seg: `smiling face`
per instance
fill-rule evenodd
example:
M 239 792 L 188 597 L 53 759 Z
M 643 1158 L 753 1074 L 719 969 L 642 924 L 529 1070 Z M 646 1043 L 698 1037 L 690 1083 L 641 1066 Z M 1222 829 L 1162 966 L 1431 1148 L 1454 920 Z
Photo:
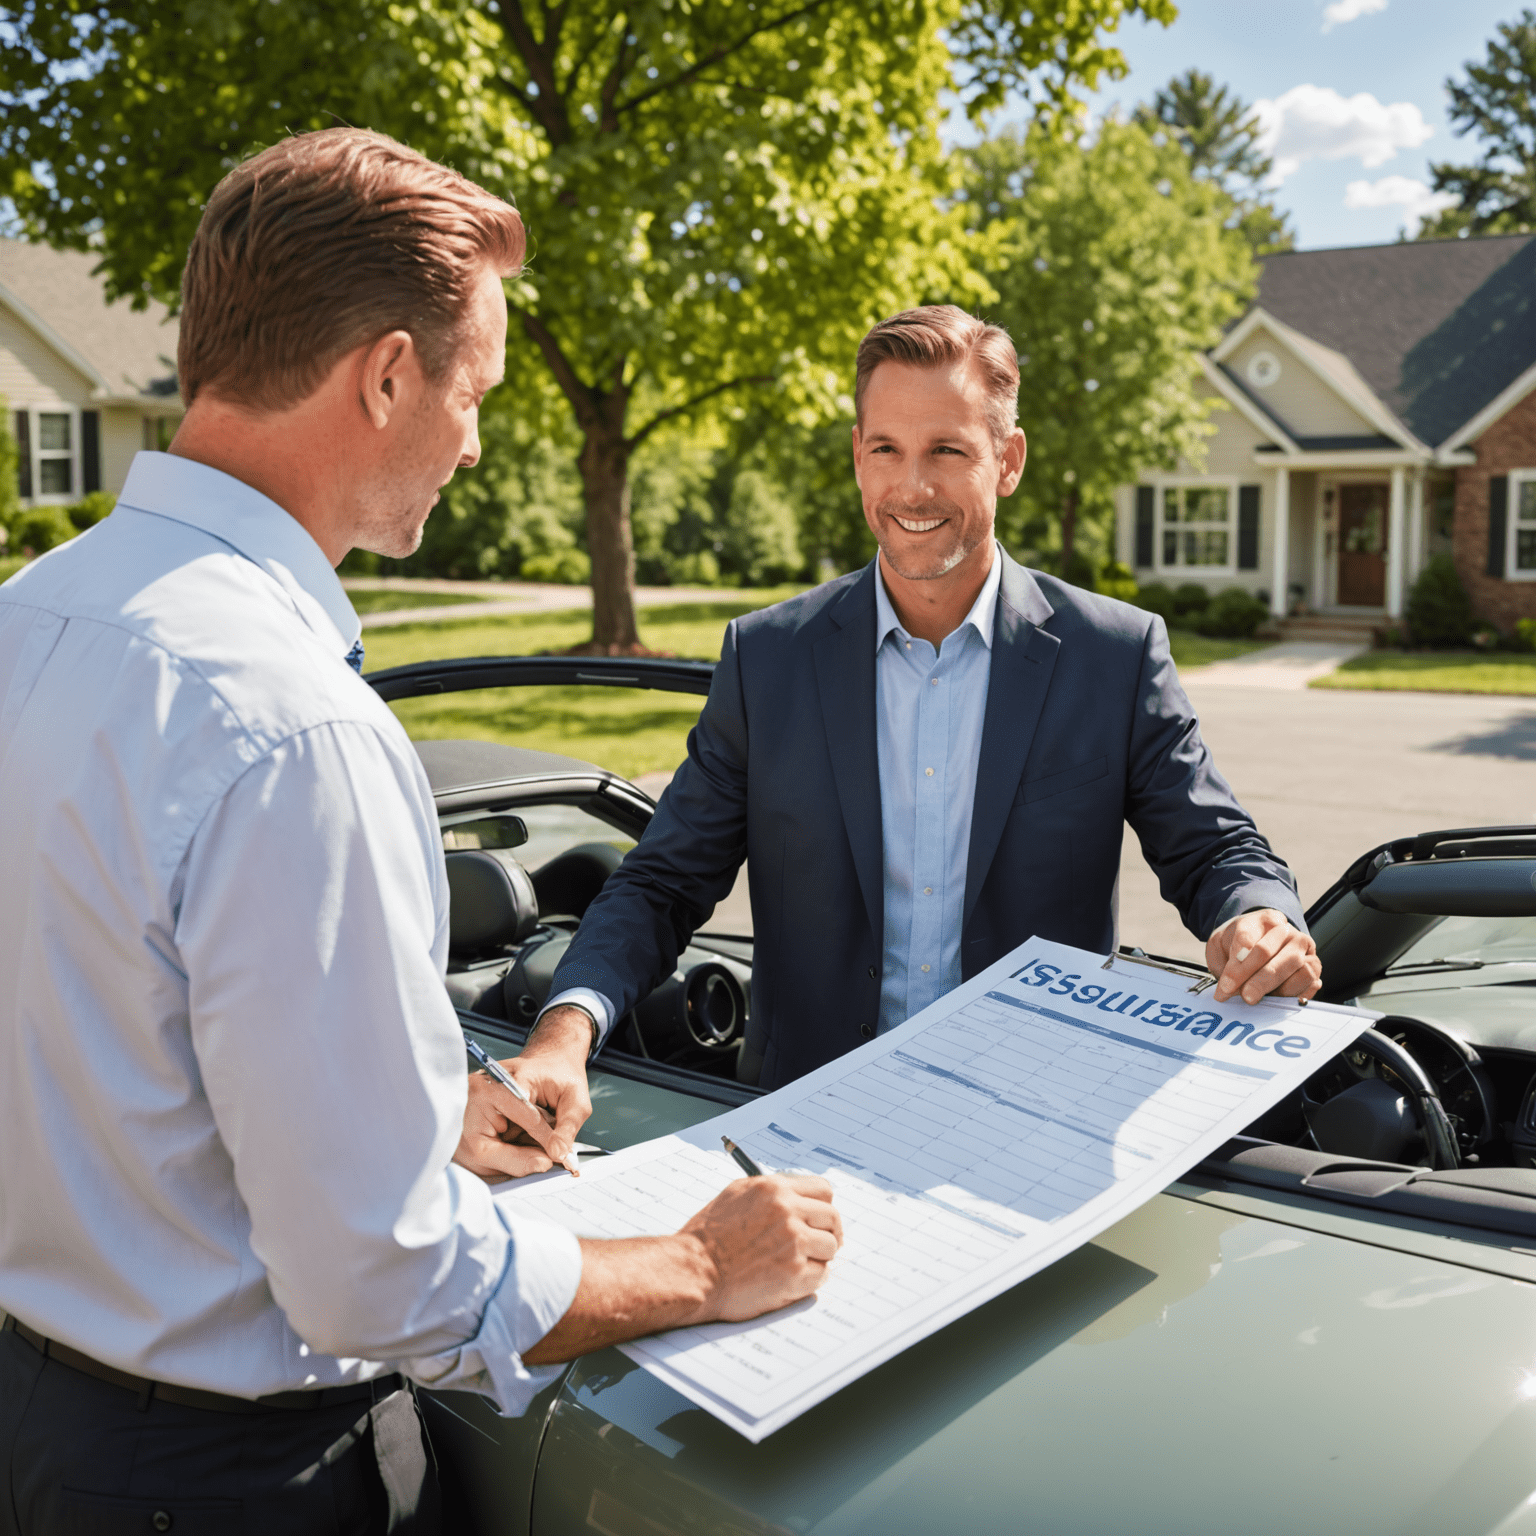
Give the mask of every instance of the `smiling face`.
M 887 360 L 870 375 L 861 404 L 861 422 L 853 431 L 855 468 L 866 519 L 879 545 L 886 579 L 980 587 L 990 567 L 996 500 L 1016 487 L 1024 465 L 1025 434 L 1016 427 L 1001 447 L 994 442 L 987 420 L 985 384 L 979 370 L 968 363 L 925 368 Z
M 426 519 L 457 468 L 473 466 L 479 460 L 478 411 L 485 394 L 503 379 L 508 313 L 500 276 L 487 264 L 477 280 L 460 325 L 459 345 L 444 377 L 426 382 L 415 364 L 410 377 L 400 379 L 406 415 L 371 479 L 361 513 L 362 524 L 354 541 L 357 546 L 393 558 L 403 558 L 419 547 Z

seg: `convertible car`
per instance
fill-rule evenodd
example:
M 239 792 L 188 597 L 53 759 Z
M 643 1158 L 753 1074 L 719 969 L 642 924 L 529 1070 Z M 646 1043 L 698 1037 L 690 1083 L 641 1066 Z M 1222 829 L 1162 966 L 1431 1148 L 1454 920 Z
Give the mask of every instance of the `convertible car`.
M 1536 1536 L 1536 825 L 1423 832 L 1362 854 L 1307 914 L 1324 960 L 1325 998 L 1384 1015 L 1300 1091 L 1116 1228 L 850 1386 L 755 1446 L 612 1349 L 575 1361 L 522 1418 L 504 1420 L 472 1394 L 423 1394 L 458 1532 L 621 1536 L 979 1532 L 1110 1533 L 1491 1533 Z M 452 895 L 450 985 L 466 1034 L 502 1058 L 516 1053 L 583 911 L 650 819 L 653 801 L 619 775 L 574 759 L 475 741 L 419 741 L 442 821 Z M 672 974 L 624 1020 L 590 1072 L 594 1114 L 583 1134 L 598 1155 L 708 1118 L 759 1093 L 739 1065 L 751 994 L 750 934 L 699 934 Z M 687 662 L 504 657 L 420 664 L 369 676 L 384 699 L 549 684 L 708 692 L 711 667 Z

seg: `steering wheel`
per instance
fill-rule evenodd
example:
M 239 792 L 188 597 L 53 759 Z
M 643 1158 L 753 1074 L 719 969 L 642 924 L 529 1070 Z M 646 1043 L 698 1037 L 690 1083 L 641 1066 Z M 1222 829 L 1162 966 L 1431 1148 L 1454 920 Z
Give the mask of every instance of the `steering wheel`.
M 1347 1048 L 1305 1082 L 1300 1090 L 1301 1110 L 1313 1143 L 1322 1151 L 1400 1162 L 1409 1142 L 1422 1137 L 1426 1158 L 1434 1169 L 1456 1169 L 1462 1162 L 1457 1133 L 1441 1102 L 1439 1087 L 1408 1048 L 1376 1029 L 1367 1029 Z

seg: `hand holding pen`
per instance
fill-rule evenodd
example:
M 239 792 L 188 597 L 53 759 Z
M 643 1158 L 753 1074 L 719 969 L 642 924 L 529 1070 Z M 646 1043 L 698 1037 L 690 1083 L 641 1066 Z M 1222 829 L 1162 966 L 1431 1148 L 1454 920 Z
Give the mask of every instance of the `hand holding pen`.
M 514 1078 L 475 1041 L 466 1038 L 466 1049 L 487 1076 L 504 1088 L 522 1105 L 531 1112 L 525 1117 L 506 1116 L 518 1128 L 524 1130 L 553 1159 L 550 1148 L 554 1133 L 529 1094 Z M 562 1159 L 556 1160 L 574 1176 L 579 1178 L 580 1172 L 574 1153 L 569 1153 Z M 461 1157 L 457 1159 L 484 1176 L 485 1170 Z M 517 1170 L 496 1166 L 491 1171 L 496 1174 L 511 1173 Z

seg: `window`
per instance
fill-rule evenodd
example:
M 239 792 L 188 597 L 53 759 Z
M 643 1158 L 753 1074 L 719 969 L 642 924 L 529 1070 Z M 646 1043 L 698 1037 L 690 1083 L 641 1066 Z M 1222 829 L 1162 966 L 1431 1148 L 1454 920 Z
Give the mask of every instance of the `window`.
M 1507 572 L 1511 578 L 1536 580 L 1536 470 L 1519 470 L 1510 472 L 1508 479 L 1508 502 L 1509 544 Z
M 1162 490 L 1159 556 L 1162 569 L 1233 570 L 1234 542 L 1232 526 L 1234 495 L 1232 485 L 1202 482 L 1183 485 L 1167 485 Z
M 42 411 L 37 413 L 37 449 L 39 494 L 43 496 L 68 496 L 74 493 L 73 461 L 74 449 L 71 413 Z

